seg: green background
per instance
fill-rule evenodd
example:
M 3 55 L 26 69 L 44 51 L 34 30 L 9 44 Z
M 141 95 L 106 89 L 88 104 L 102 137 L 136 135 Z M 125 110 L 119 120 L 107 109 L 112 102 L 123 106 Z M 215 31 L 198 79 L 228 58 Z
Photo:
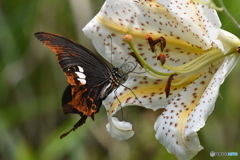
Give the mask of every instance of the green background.
M 60 34 L 75 40 L 94 51 L 89 40 L 83 34 L 81 30 L 94 16 L 99 10 L 104 0 L 8 0 L 0 0 L 0 160 L 33 160 L 37 159 L 42 160 L 97 160 L 101 159 L 112 160 L 133 160 L 146 159 L 150 160 L 169 159 L 167 160 L 176 159 L 174 155 L 169 154 L 166 150 L 155 138 L 155 132 L 153 128 L 154 123 L 161 111 L 155 112 L 141 108 L 131 107 L 124 111 L 124 117 L 134 125 L 135 135 L 130 139 L 126 141 L 119 141 L 110 137 L 105 128 L 107 121 L 106 113 L 104 108 L 96 115 L 94 123 L 90 118 L 85 125 L 61 140 L 58 138 L 61 134 L 71 128 L 80 117 L 76 115 L 64 115 L 61 109 L 61 96 L 63 91 L 67 85 L 66 78 L 58 65 L 54 55 L 48 48 L 43 46 L 33 35 L 36 31 L 45 31 Z M 193 159 L 197 160 L 208 159 L 239 159 L 240 156 L 236 157 L 209 157 L 211 151 L 220 152 L 237 152 L 240 154 L 240 87 L 240 64 L 239 62 L 225 81 L 220 90 L 221 96 L 218 98 L 215 109 L 208 119 L 205 126 L 198 132 L 201 144 L 205 148 Z M 226 7 L 239 23 L 240 21 L 240 0 L 234 0 L 228 1 L 224 0 Z M 224 29 L 240 37 L 240 29 L 235 26 L 224 13 L 219 13 Z M 72 13 L 80 12 L 76 14 Z

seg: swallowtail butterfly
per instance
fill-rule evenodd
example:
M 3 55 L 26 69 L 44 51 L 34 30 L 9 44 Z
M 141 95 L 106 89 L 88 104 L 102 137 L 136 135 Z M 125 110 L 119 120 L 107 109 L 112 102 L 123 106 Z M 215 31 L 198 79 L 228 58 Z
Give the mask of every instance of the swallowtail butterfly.
M 123 75 L 118 71 L 118 68 L 108 65 L 102 61 L 95 55 L 85 47 L 59 35 L 54 34 L 45 32 L 37 32 L 35 34 L 36 38 L 51 49 L 56 55 L 56 57 L 67 78 L 69 84 L 65 90 L 63 94 L 62 100 L 62 104 L 63 110 L 65 114 L 71 113 L 78 114 L 81 116 L 80 120 L 67 132 L 63 134 L 60 138 L 64 137 L 85 123 L 86 119 L 90 116 L 94 120 L 94 115 L 98 112 L 102 104 L 102 101 L 116 88 L 120 85 L 120 81 L 123 79 Z

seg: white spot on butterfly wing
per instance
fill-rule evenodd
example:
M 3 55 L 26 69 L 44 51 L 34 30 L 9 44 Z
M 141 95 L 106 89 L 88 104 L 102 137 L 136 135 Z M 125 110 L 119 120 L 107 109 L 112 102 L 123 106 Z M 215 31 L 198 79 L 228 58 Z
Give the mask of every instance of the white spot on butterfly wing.
M 77 74 L 78 78 L 77 80 L 79 80 L 81 84 L 86 84 L 86 75 L 83 73 L 84 71 L 82 67 L 78 66 L 78 68 L 79 72 L 74 72 Z
M 84 79 L 77 78 L 79 79 L 76 80 L 79 80 L 81 84 L 85 85 L 86 84 L 86 80 Z
M 82 72 L 83 74 L 84 71 L 82 67 L 78 66 L 79 73 L 80 72 Z
M 75 72 L 80 79 L 85 79 L 86 77 L 84 73 L 79 72 Z

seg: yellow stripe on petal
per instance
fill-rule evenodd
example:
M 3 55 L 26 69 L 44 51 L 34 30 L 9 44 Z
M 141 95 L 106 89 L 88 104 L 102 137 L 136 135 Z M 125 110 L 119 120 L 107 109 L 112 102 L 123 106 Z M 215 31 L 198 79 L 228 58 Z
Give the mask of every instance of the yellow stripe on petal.
M 174 26 L 169 27 L 170 24 L 174 25 L 178 28 L 182 28 L 182 32 L 186 32 L 184 27 L 178 23 L 174 17 L 160 4 L 154 1 L 155 2 L 146 2 L 140 3 L 134 2 L 130 2 L 123 7 L 120 3 L 120 5 L 116 2 L 113 4 L 108 4 L 108 7 L 103 8 L 99 14 L 94 19 L 100 24 L 101 28 L 107 29 L 110 32 L 114 34 L 119 34 L 121 35 L 130 34 L 136 39 L 145 39 L 145 34 L 151 34 L 153 38 L 157 38 L 162 36 L 166 38 L 169 43 L 176 47 L 180 46 L 184 48 L 186 47 L 190 50 L 187 52 L 200 52 L 200 48 L 192 45 L 192 44 L 182 39 L 178 36 L 173 34 L 171 30 L 168 32 L 169 28 L 174 28 Z M 140 8 L 137 11 L 132 9 L 137 6 Z M 162 24 L 162 21 L 165 21 L 164 24 Z M 162 15 L 159 17 L 156 15 Z M 149 17 L 155 17 L 152 19 Z M 159 28 L 155 27 L 159 26 Z M 184 33 L 187 34 L 189 33 Z
M 183 48 L 188 48 L 188 52 L 200 53 L 204 52 L 201 49 L 187 42 L 182 39 L 179 39 L 179 37 L 175 36 L 168 35 L 164 33 L 157 33 L 156 31 L 148 30 L 143 29 L 132 26 L 129 26 L 125 27 L 120 24 L 122 23 L 117 22 L 112 19 L 110 21 L 105 18 L 106 17 L 96 16 L 96 17 L 99 24 L 106 29 L 108 29 L 111 33 L 123 35 L 127 34 L 131 34 L 134 38 L 135 39 L 145 39 L 145 35 L 151 33 L 153 38 L 157 38 L 163 36 L 166 38 L 167 38 L 167 43 L 169 43 L 175 47 L 175 48 L 179 48 L 177 47 L 180 46 Z
M 183 76 L 176 76 L 173 81 L 173 84 L 170 90 L 170 94 L 168 98 L 166 98 L 165 88 L 167 83 L 167 78 L 159 79 L 155 79 L 150 77 L 137 75 L 135 74 L 130 74 L 128 80 L 121 86 L 115 91 L 110 94 L 104 102 L 107 101 L 112 103 L 104 106 L 112 106 L 107 109 L 108 110 L 108 114 L 109 116 L 113 114 L 123 107 L 130 105 L 135 105 L 144 106 L 145 108 L 149 108 L 155 110 L 161 108 L 165 108 L 168 104 L 179 92 L 198 78 L 203 74 L 205 73 L 204 71 L 202 74 L 194 75 L 190 76 L 188 75 L 184 75 L 189 78 L 186 79 L 181 83 Z M 130 90 L 124 86 L 126 86 L 130 88 L 132 89 Z M 174 84 L 175 80 L 177 82 L 176 85 Z
M 202 147 L 198 139 L 196 131 L 197 131 L 203 126 L 207 116 L 212 109 L 209 105 L 209 103 L 215 102 L 218 89 L 214 89 L 220 87 L 216 83 L 222 82 L 222 78 L 212 78 L 220 64 L 218 62 L 212 65 L 211 71 L 207 72 L 182 90 L 171 102 L 166 108 L 162 114 L 155 123 L 156 137 L 169 151 L 170 153 L 174 153 L 180 159 L 191 159 Z M 200 101 L 204 98 L 209 99 L 205 101 Z M 204 107 L 200 108 L 200 102 L 201 102 Z M 225 74 L 225 72 L 219 72 L 219 76 L 221 74 Z M 175 147 L 171 147 L 174 143 Z M 214 82 L 210 83 L 211 79 Z

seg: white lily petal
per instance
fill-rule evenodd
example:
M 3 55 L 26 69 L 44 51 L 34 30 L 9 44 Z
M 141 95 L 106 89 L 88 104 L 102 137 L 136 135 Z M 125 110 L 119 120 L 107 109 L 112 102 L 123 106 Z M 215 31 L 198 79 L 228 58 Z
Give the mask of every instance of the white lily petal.
M 229 69 L 235 64 L 239 56 L 238 54 L 234 56 L 225 58 L 225 59 L 222 65 L 214 75 L 212 78 L 212 73 L 209 73 L 201 77 L 195 81 L 181 92 L 179 94 L 166 108 L 165 110 L 155 123 L 154 127 L 156 131 L 156 137 L 167 149 L 170 153 L 174 153 L 178 158 L 185 160 L 190 159 L 198 153 L 203 147 L 201 146 L 196 132 L 205 125 L 205 122 L 208 116 L 210 115 L 214 108 L 215 102 L 218 96 L 218 93 L 220 86 L 223 82 L 227 74 Z M 203 95 L 200 98 L 199 95 Z M 201 85 L 201 87 L 198 86 Z
M 224 53 L 227 53 L 230 49 L 235 47 L 239 45 L 240 41 L 240 39 L 234 35 L 227 31 L 221 29 L 220 32 L 219 36 L 219 40 L 223 43 L 224 47 L 223 45 L 224 49 Z
M 185 29 L 182 30 L 182 33 L 176 33 L 180 38 L 185 40 L 192 44 L 193 44 L 200 47 L 204 50 L 211 48 L 215 45 L 222 49 L 221 43 L 217 38 L 219 34 L 219 29 L 221 25 L 221 23 L 215 10 L 206 5 L 192 1 L 186 0 L 156 0 L 165 7 L 171 15 L 176 18 L 181 25 L 184 26 Z M 174 31 L 177 32 L 177 30 Z
M 113 138 L 115 138 L 119 140 L 125 140 L 131 138 L 134 134 L 134 132 L 132 128 L 132 124 L 131 124 L 128 122 L 123 121 L 119 121 L 116 117 L 109 117 L 109 121 L 107 125 L 106 126 L 107 130 Z
M 234 35 L 229 32 L 225 31 L 226 30 L 221 30 L 219 37 L 219 39 L 223 44 L 224 49 L 225 53 L 228 53 L 231 48 L 233 48 L 239 45 L 240 45 L 240 39 Z M 235 55 L 234 57 L 230 57 L 229 64 L 228 72 L 225 76 L 225 79 L 228 75 L 232 70 L 238 61 L 239 60 L 239 56 Z
M 111 93 L 103 102 L 108 114 L 109 120 L 107 128 L 112 137 L 123 140 L 131 137 L 134 133 L 131 123 L 126 122 L 121 122 L 112 116 L 122 107 L 133 105 L 141 106 L 155 110 L 162 108 L 166 108 L 155 124 L 156 137 L 167 149 L 171 153 L 175 154 L 180 159 L 190 159 L 200 151 L 202 147 L 198 138 L 197 131 L 204 126 L 207 118 L 212 111 L 216 100 L 218 96 L 218 91 L 220 86 L 239 58 L 236 48 L 240 44 L 240 40 L 232 34 L 220 29 L 221 24 L 219 19 L 215 10 L 201 3 L 198 3 L 193 0 L 153 0 L 149 1 L 143 0 L 106 0 L 101 10 L 91 22 L 83 29 L 86 35 L 93 40 L 93 43 L 99 53 L 116 67 L 124 65 L 131 68 L 135 67 L 132 62 L 135 62 L 135 58 L 129 57 L 129 53 L 134 52 L 135 55 L 139 54 L 147 65 L 143 65 L 147 70 L 160 72 L 159 77 L 149 72 L 141 73 L 145 70 L 138 64 L 134 72 L 129 74 L 126 82 Z M 163 53 L 166 57 L 167 65 L 160 65 L 159 61 L 156 57 L 162 52 L 158 43 L 155 53 L 151 53 L 149 43 L 145 38 L 146 34 L 151 35 L 154 39 L 162 37 L 167 41 Z M 122 41 L 123 36 L 127 34 L 132 34 L 134 46 L 127 42 Z M 165 84 L 172 85 L 168 88 L 171 94 L 166 98 Z M 175 73 L 173 81 L 168 81 L 169 75 Z
M 207 49 L 217 45 L 221 49 L 221 43 L 219 44 L 215 37 L 219 34 L 220 22 L 216 14 L 216 13 L 211 14 L 216 24 L 212 24 L 204 18 L 200 20 L 202 25 L 196 27 L 194 21 L 198 21 L 199 17 L 206 17 L 204 13 L 200 12 L 198 16 L 192 17 L 191 24 L 190 28 L 183 23 L 179 15 L 175 17 L 162 6 L 158 3 L 154 1 L 139 1 L 139 2 L 132 0 L 106 0 L 100 12 L 96 15 L 94 19 L 85 26 L 83 30 L 86 36 L 92 39 L 94 45 L 97 50 L 104 58 L 118 67 L 122 65 L 127 60 L 132 62 L 136 61 L 127 54 L 131 51 L 126 43 L 122 41 L 123 36 L 128 33 L 133 35 L 134 43 L 135 43 L 143 58 L 154 68 L 160 71 L 167 71 L 158 66 L 158 62 L 153 54 L 149 54 L 149 47 L 148 43 L 145 39 L 145 34 L 150 34 L 156 38 L 162 36 L 167 39 L 167 45 L 165 51 L 170 60 L 169 62 L 174 65 L 184 64 L 202 53 L 202 50 L 196 47 Z M 192 6 L 193 13 L 198 12 L 197 7 Z M 188 13 L 185 17 L 188 22 L 190 17 Z M 206 31 L 210 28 L 214 28 L 214 31 L 208 32 Z M 135 71 L 137 72 L 142 71 L 137 67 Z M 205 28 L 205 23 L 207 23 L 208 28 Z M 109 34 L 113 39 L 108 38 Z M 205 33 L 205 36 L 201 35 Z M 203 33 L 199 31 L 204 31 Z
M 120 27 L 118 26 L 124 25 L 124 26 L 128 25 L 129 28 L 132 28 L 133 26 L 129 24 L 129 22 L 124 19 L 129 17 L 129 13 L 131 15 L 135 12 L 131 9 L 134 8 L 135 3 L 127 0 L 128 1 L 116 0 L 106 0 L 100 11 L 91 22 L 88 23 L 83 29 L 84 32 L 86 36 L 93 40 L 93 44 L 97 50 L 104 58 L 110 62 L 111 61 L 116 66 L 121 66 L 129 56 L 126 54 L 129 52 L 128 47 L 122 40 L 122 35 L 128 33 L 126 32 L 122 32 Z M 113 41 L 108 37 L 110 36 L 112 37 Z M 108 24 L 109 25 L 114 28 L 109 28 Z M 121 18 L 120 19 L 119 14 L 121 14 Z M 132 56 L 130 59 L 133 61 Z M 130 2 L 127 4 L 126 6 L 126 2 Z M 120 12 L 121 10 L 121 13 L 117 13 Z M 133 12 L 131 13 L 128 12 Z

